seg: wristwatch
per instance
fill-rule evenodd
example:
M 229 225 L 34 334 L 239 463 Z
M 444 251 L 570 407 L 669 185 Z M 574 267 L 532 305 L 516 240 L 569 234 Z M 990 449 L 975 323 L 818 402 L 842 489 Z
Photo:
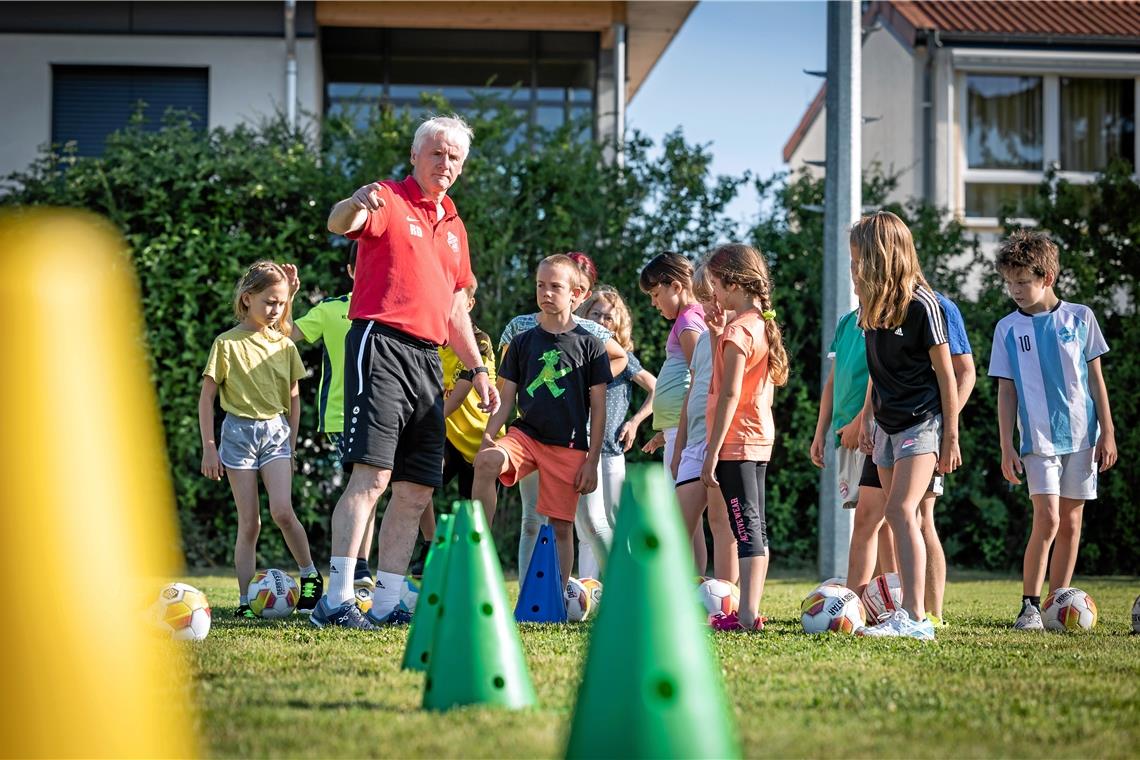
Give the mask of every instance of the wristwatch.
M 489 369 L 485 366 L 481 365 L 473 368 L 472 371 L 473 375 L 481 373 L 489 375 Z

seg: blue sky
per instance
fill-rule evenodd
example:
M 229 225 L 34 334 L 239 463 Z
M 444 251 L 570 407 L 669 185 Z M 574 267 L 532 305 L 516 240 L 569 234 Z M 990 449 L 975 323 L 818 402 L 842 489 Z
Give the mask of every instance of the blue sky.
M 802 73 L 804 69 L 823 70 L 826 65 L 826 7 L 824 2 L 737 2 L 730 0 L 704 0 L 698 4 L 637 93 L 627 110 L 627 124 L 657 141 L 679 125 L 690 142 L 711 143 L 715 174 L 739 174 L 748 169 L 763 178 L 783 168 L 782 149 L 823 80 Z M 732 217 L 745 221 L 757 212 L 756 194 L 748 187 L 730 208 Z

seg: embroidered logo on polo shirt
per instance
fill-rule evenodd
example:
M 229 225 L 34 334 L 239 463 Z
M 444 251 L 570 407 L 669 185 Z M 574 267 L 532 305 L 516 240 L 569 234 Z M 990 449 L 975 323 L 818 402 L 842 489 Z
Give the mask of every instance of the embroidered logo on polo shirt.
M 455 253 L 459 253 L 460 250 L 459 245 L 459 239 L 457 235 L 450 231 L 448 231 L 447 236 L 447 242 L 450 247 Z
M 422 238 L 424 236 L 422 228 L 416 224 L 409 224 L 409 234 L 412 236 Z
M 900 337 L 904 335 L 903 331 L 901 326 L 894 331 L 894 334 Z
M 1062 343 L 1068 343 L 1073 341 L 1077 338 L 1075 331 L 1068 327 L 1062 327 L 1058 332 L 1058 337 Z

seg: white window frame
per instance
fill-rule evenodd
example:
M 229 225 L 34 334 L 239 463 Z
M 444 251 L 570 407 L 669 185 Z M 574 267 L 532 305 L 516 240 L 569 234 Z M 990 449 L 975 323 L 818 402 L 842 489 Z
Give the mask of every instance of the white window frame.
M 965 190 L 967 182 L 1036 185 L 1044 179 L 1046 167 L 1060 162 L 1060 81 L 1063 77 L 1132 79 L 1135 87 L 1134 112 L 1134 171 L 1140 163 L 1140 65 L 1140 55 L 1127 53 L 1090 53 L 1067 51 L 1022 51 L 971 49 L 952 50 L 953 84 L 957 89 L 957 116 L 955 120 L 958 133 L 956 164 L 958 168 L 954 197 L 955 215 L 969 228 L 997 229 L 999 220 L 995 217 L 965 216 Z M 1041 170 L 972 169 L 967 166 L 968 102 L 966 79 L 969 74 L 1042 77 L 1043 163 Z M 1095 182 L 1097 172 L 1059 171 L 1057 177 L 1076 185 L 1086 185 Z M 1017 223 L 1029 225 L 1036 223 L 1031 219 L 1014 219 Z

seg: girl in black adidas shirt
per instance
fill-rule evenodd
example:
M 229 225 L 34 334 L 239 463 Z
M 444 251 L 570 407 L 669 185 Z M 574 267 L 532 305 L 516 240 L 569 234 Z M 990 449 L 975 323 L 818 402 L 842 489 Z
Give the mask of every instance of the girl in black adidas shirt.
M 958 442 L 956 385 L 948 346 L 945 314 L 923 276 L 909 229 L 898 216 L 886 211 L 868 215 L 852 226 L 850 237 L 852 275 L 862 307 L 858 325 L 864 329 L 870 382 L 863 417 L 866 421 L 861 439 L 865 449 L 870 445 L 886 497 L 886 518 L 894 533 L 903 589 L 903 608 L 879 624 L 861 629 L 860 636 L 905 636 L 933 640 L 934 629 L 924 610 L 926 558 L 917 509 L 934 473 L 951 473 L 961 462 Z

